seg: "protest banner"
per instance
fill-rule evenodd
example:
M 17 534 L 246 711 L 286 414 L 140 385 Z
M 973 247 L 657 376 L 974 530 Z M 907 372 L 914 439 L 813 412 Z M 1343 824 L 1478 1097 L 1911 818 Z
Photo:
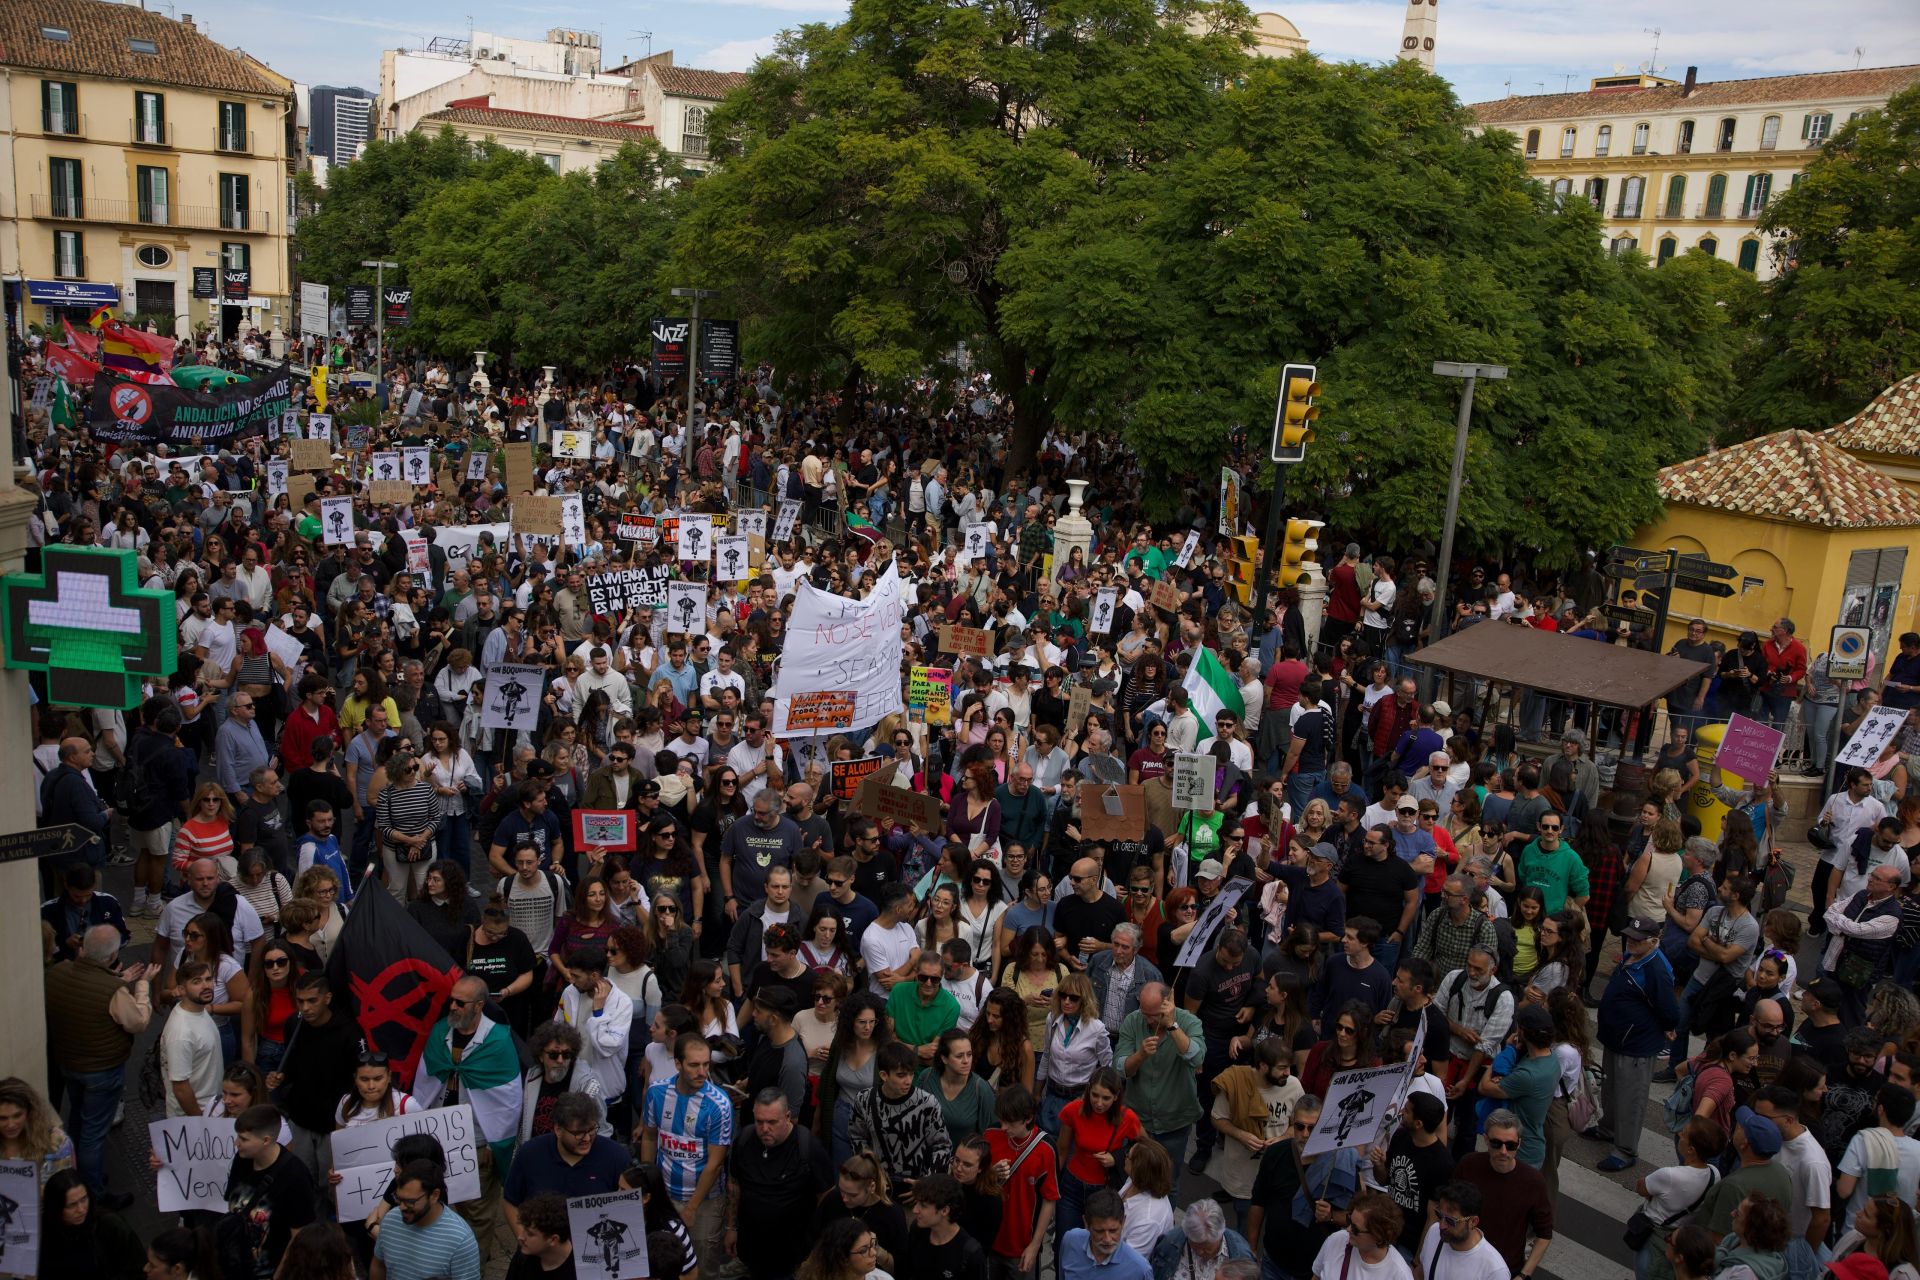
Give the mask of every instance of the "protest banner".
M 144 383 L 101 377 L 94 381 L 90 403 L 89 433 L 94 440 L 126 445 L 160 445 L 217 449 L 245 438 L 265 435 L 269 420 L 281 420 L 291 405 L 291 368 L 283 362 L 273 371 L 229 385 L 195 388 L 167 383 Z
M 1178 589 L 1169 581 L 1163 579 L 1153 584 L 1149 597 L 1149 602 L 1154 608 L 1176 613 L 1182 601 Z
M 321 498 L 321 518 L 324 545 L 351 545 L 353 541 L 354 523 L 351 496 Z
M 836 798 L 849 803 L 854 800 L 862 782 L 883 766 L 893 762 L 890 757 L 874 756 L 850 760 L 830 761 L 832 795 Z
M 1405 1063 L 1342 1072 L 1334 1075 L 1323 1103 L 1322 1113 L 1302 1153 L 1306 1159 L 1344 1148 L 1368 1148 L 1385 1138 L 1384 1127 L 1393 1116 L 1393 1103 L 1403 1092 L 1402 1084 L 1417 1063 L 1417 1057 Z
M 1731 718 L 1715 756 L 1715 766 L 1723 772 L 1763 785 L 1771 775 L 1785 737 L 1784 732 L 1736 713 Z
M 1209 754 L 1176 752 L 1171 780 L 1173 809 L 1187 811 L 1210 812 L 1215 806 L 1215 759 Z
M 431 482 L 432 462 L 432 451 L 429 447 L 410 446 L 402 449 L 402 461 L 403 477 L 410 485 L 423 486 Z
M 567 1203 L 570 1236 L 573 1243 L 571 1263 L 576 1280 L 636 1280 L 650 1275 L 647 1241 L 647 1228 L 641 1190 L 635 1190 L 570 1198 Z
M 1908 710 L 1898 708 L 1876 707 L 1869 711 L 1867 717 L 1858 727 L 1836 758 L 1837 763 L 1852 767 L 1867 768 L 1878 762 L 1886 747 L 1895 740 L 1908 717 Z
M 749 538 L 743 535 L 721 535 L 714 538 L 716 581 L 729 583 L 743 581 L 753 576 L 749 554 Z
M 290 465 L 288 460 L 279 458 L 266 460 L 266 469 L 267 494 L 271 498 L 287 495 L 289 487 Z
M 944 623 L 938 630 L 938 642 L 941 651 L 964 657 L 991 657 L 994 652 L 994 637 L 991 630 Z
M 234 1119 L 227 1117 L 213 1118 L 201 1116 L 157 1120 L 149 1123 L 150 1148 L 160 1165 L 154 1176 L 160 1213 L 167 1214 L 196 1210 L 224 1213 L 227 1209 L 226 1181 L 234 1156 Z
M 573 841 L 576 848 L 593 848 L 609 852 L 628 852 L 634 849 L 637 841 L 636 812 L 632 810 L 606 810 L 574 809 L 572 813 L 573 825 Z
M 327 440 L 294 439 L 290 443 L 290 457 L 291 469 L 304 472 L 328 472 L 332 470 L 333 460 L 331 445 Z
M 923 666 L 914 666 L 910 670 L 907 704 L 910 721 L 936 727 L 951 723 L 952 672 L 950 668 Z
M 495 664 L 486 675 L 481 727 L 514 730 L 536 728 L 545 687 L 546 667 L 525 665 Z
M 701 563 L 711 563 L 714 539 L 711 515 L 698 513 L 684 513 L 679 517 L 676 555 L 679 560 Z
M 640 607 L 662 608 L 666 605 L 671 565 L 654 565 L 612 571 L 589 576 L 586 583 L 590 602 L 590 612 L 596 615 L 608 615 L 627 612 Z
M 849 692 L 855 700 L 843 728 L 872 725 L 885 715 L 905 712 L 900 671 L 903 657 L 901 584 L 896 564 L 890 561 L 865 599 L 855 599 L 826 592 L 803 580 L 798 583 L 775 684 L 775 734 L 803 731 L 792 728 L 788 717 L 797 696 L 825 692 Z
M 840 691 L 817 691 L 795 694 L 788 701 L 784 727 L 779 732 L 790 733 L 826 732 L 853 728 L 858 696 L 853 690 Z
M 33 1276 L 38 1275 L 40 1234 L 40 1162 L 36 1160 L 0 1160 L 0 1275 Z
M 1115 621 L 1120 593 L 1118 587 L 1104 587 L 1097 592 L 1093 603 L 1089 625 L 1089 634 L 1111 634 Z
M 337 1130 L 331 1136 L 332 1168 L 342 1176 L 334 1192 L 340 1221 L 361 1222 L 382 1199 L 393 1172 L 392 1147 L 400 1138 L 414 1134 L 428 1134 L 438 1140 L 447 1157 L 445 1202 L 451 1204 L 477 1199 L 481 1193 L 478 1148 L 479 1134 L 470 1105 L 463 1103 L 454 1106 L 422 1110 Z
M 780 504 L 778 513 L 771 537 L 775 543 L 785 542 L 791 539 L 801 510 L 801 502 L 791 499 L 783 499 Z
M 1230 918 L 1234 908 L 1253 883 L 1251 879 L 1242 877 L 1228 881 L 1205 907 L 1185 941 L 1175 960 L 1176 967 L 1191 967 L 1197 964 L 1202 956 L 1211 952 L 1215 938 Z
M 669 582 L 665 612 L 667 629 L 690 635 L 697 629 L 704 629 L 707 624 L 707 606 L 708 588 L 704 582 Z

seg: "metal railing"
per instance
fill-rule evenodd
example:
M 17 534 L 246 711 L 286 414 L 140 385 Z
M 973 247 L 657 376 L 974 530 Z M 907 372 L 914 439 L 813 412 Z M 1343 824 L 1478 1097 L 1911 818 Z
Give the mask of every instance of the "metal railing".
M 48 136 L 85 138 L 88 134 L 88 118 L 85 114 L 49 113 L 43 111 L 41 132 Z
M 128 138 L 131 145 L 163 147 L 172 147 L 174 143 L 174 126 L 172 122 L 163 120 L 156 122 L 152 122 L 152 126 L 136 117 L 129 120 Z
M 271 213 L 264 210 L 223 208 L 211 206 L 184 206 L 168 202 L 109 200 L 92 197 L 67 198 L 49 195 L 33 195 L 28 199 L 32 217 L 66 221 L 162 227 L 192 230 L 231 230 L 257 234 L 271 233 Z
M 216 126 L 214 133 L 214 147 L 216 151 L 251 154 L 254 149 L 254 133 L 250 130 L 243 132 Z

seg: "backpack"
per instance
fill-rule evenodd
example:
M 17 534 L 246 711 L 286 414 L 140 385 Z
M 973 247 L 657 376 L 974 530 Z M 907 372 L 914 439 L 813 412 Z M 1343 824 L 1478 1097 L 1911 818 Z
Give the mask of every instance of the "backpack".
M 1482 1018 L 1490 1017 L 1502 994 L 1513 996 L 1513 991 L 1510 986 L 1497 978 L 1490 984 L 1480 1007 Z M 1454 971 L 1454 982 L 1440 1002 L 1443 1013 L 1460 993 L 1465 983 L 1465 968 Z M 1517 998 L 1514 1004 L 1517 1010 L 1518 1003 Z
M 1669 1133 L 1677 1134 L 1685 1129 L 1694 1112 L 1695 1073 L 1690 1073 L 1679 1083 L 1663 1104 L 1666 1125 Z

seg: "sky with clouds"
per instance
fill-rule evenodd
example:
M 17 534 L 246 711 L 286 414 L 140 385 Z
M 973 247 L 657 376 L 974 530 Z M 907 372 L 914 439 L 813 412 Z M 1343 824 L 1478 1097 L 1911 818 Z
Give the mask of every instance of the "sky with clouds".
M 1694 64 L 1705 80 L 1920 62 L 1920 29 L 1913 0 L 1843 0 L 1824 18 L 1785 0 L 1690 0 L 1676 8 L 1670 0 L 1615 0 L 1608 5 L 1542 4 L 1535 0 L 1448 0 L 1440 6 L 1438 70 L 1465 101 L 1583 87 L 1590 77 L 1638 68 L 1652 58 L 1658 28 L 1658 64 L 1677 79 Z M 783 28 L 845 16 L 846 0 L 700 0 L 696 3 L 512 3 L 507 0 L 419 0 L 396 19 L 400 7 L 349 0 L 315 9 L 281 0 L 171 0 L 190 7 L 199 25 L 221 43 L 240 47 L 299 81 L 377 88 L 379 57 L 385 47 L 419 47 L 432 36 L 464 36 L 473 29 L 533 39 L 552 26 L 599 31 L 606 65 L 647 52 L 673 49 L 677 64 L 725 70 L 746 69 Z M 1251 8 L 1278 10 L 1295 23 L 1318 55 L 1335 60 L 1381 61 L 1397 48 L 1404 10 L 1396 0 L 1250 0 Z

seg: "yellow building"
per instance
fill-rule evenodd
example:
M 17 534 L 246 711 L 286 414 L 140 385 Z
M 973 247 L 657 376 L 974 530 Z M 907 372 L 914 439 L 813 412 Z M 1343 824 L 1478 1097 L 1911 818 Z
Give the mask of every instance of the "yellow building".
M 1791 618 L 1812 656 L 1826 650 L 1832 627 L 1847 620 L 1874 627 L 1874 652 L 1884 660 L 1891 637 L 1910 627 L 1920 572 L 1908 552 L 1920 527 L 1920 498 L 1892 477 L 1831 442 L 1831 434 L 1792 430 L 1761 437 L 1661 470 L 1656 485 L 1667 506 L 1663 518 L 1636 533 L 1633 545 L 1650 550 L 1675 549 L 1732 565 L 1734 594 L 1723 599 L 1681 590 L 1672 601 L 1663 649 L 1682 636 L 1690 618 L 1705 619 L 1712 637 L 1730 645 L 1742 629 L 1764 633 L 1777 618 Z
M 1920 66 L 1912 65 L 1699 83 L 1691 67 L 1683 83 L 1644 73 L 1595 78 L 1585 92 L 1513 96 L 1471 106 L 1480 125 L 1512 132 L 1532 175 L 1548 185 L 1560 199 L 1585 198 L 1606 217 L 1605 240 L 1615 252 L 1638 248 L 1658 264 L 1681 252 L 1703 252 L 1734 263 L 1764 279 L 1777 273 L 1772 244 L 1763 244 L 1757 225 L 1769 201 L 1799 178 L 1810 155 L 1839 127 L 1920 81 Z
M 256 71 L 243 55 L 209 40 L 191 21 L 104 0 L 12 0 L 0 6 L 0 174 L 0 271 L 10 325 L 57 324 L 62 313 L 77 320 L 103 302 L 181 330 L 215 323 L 230 335 L 249 323 L 265 331 L 289 324 L 287 142 L 295 99 L 287 86 Z
M 1886 389 L 1858 413 L 1824 434 L 1825 439 L 1892 476 L 1916 496 L 1920 496 L 1920 373 L 1916 373 Z

